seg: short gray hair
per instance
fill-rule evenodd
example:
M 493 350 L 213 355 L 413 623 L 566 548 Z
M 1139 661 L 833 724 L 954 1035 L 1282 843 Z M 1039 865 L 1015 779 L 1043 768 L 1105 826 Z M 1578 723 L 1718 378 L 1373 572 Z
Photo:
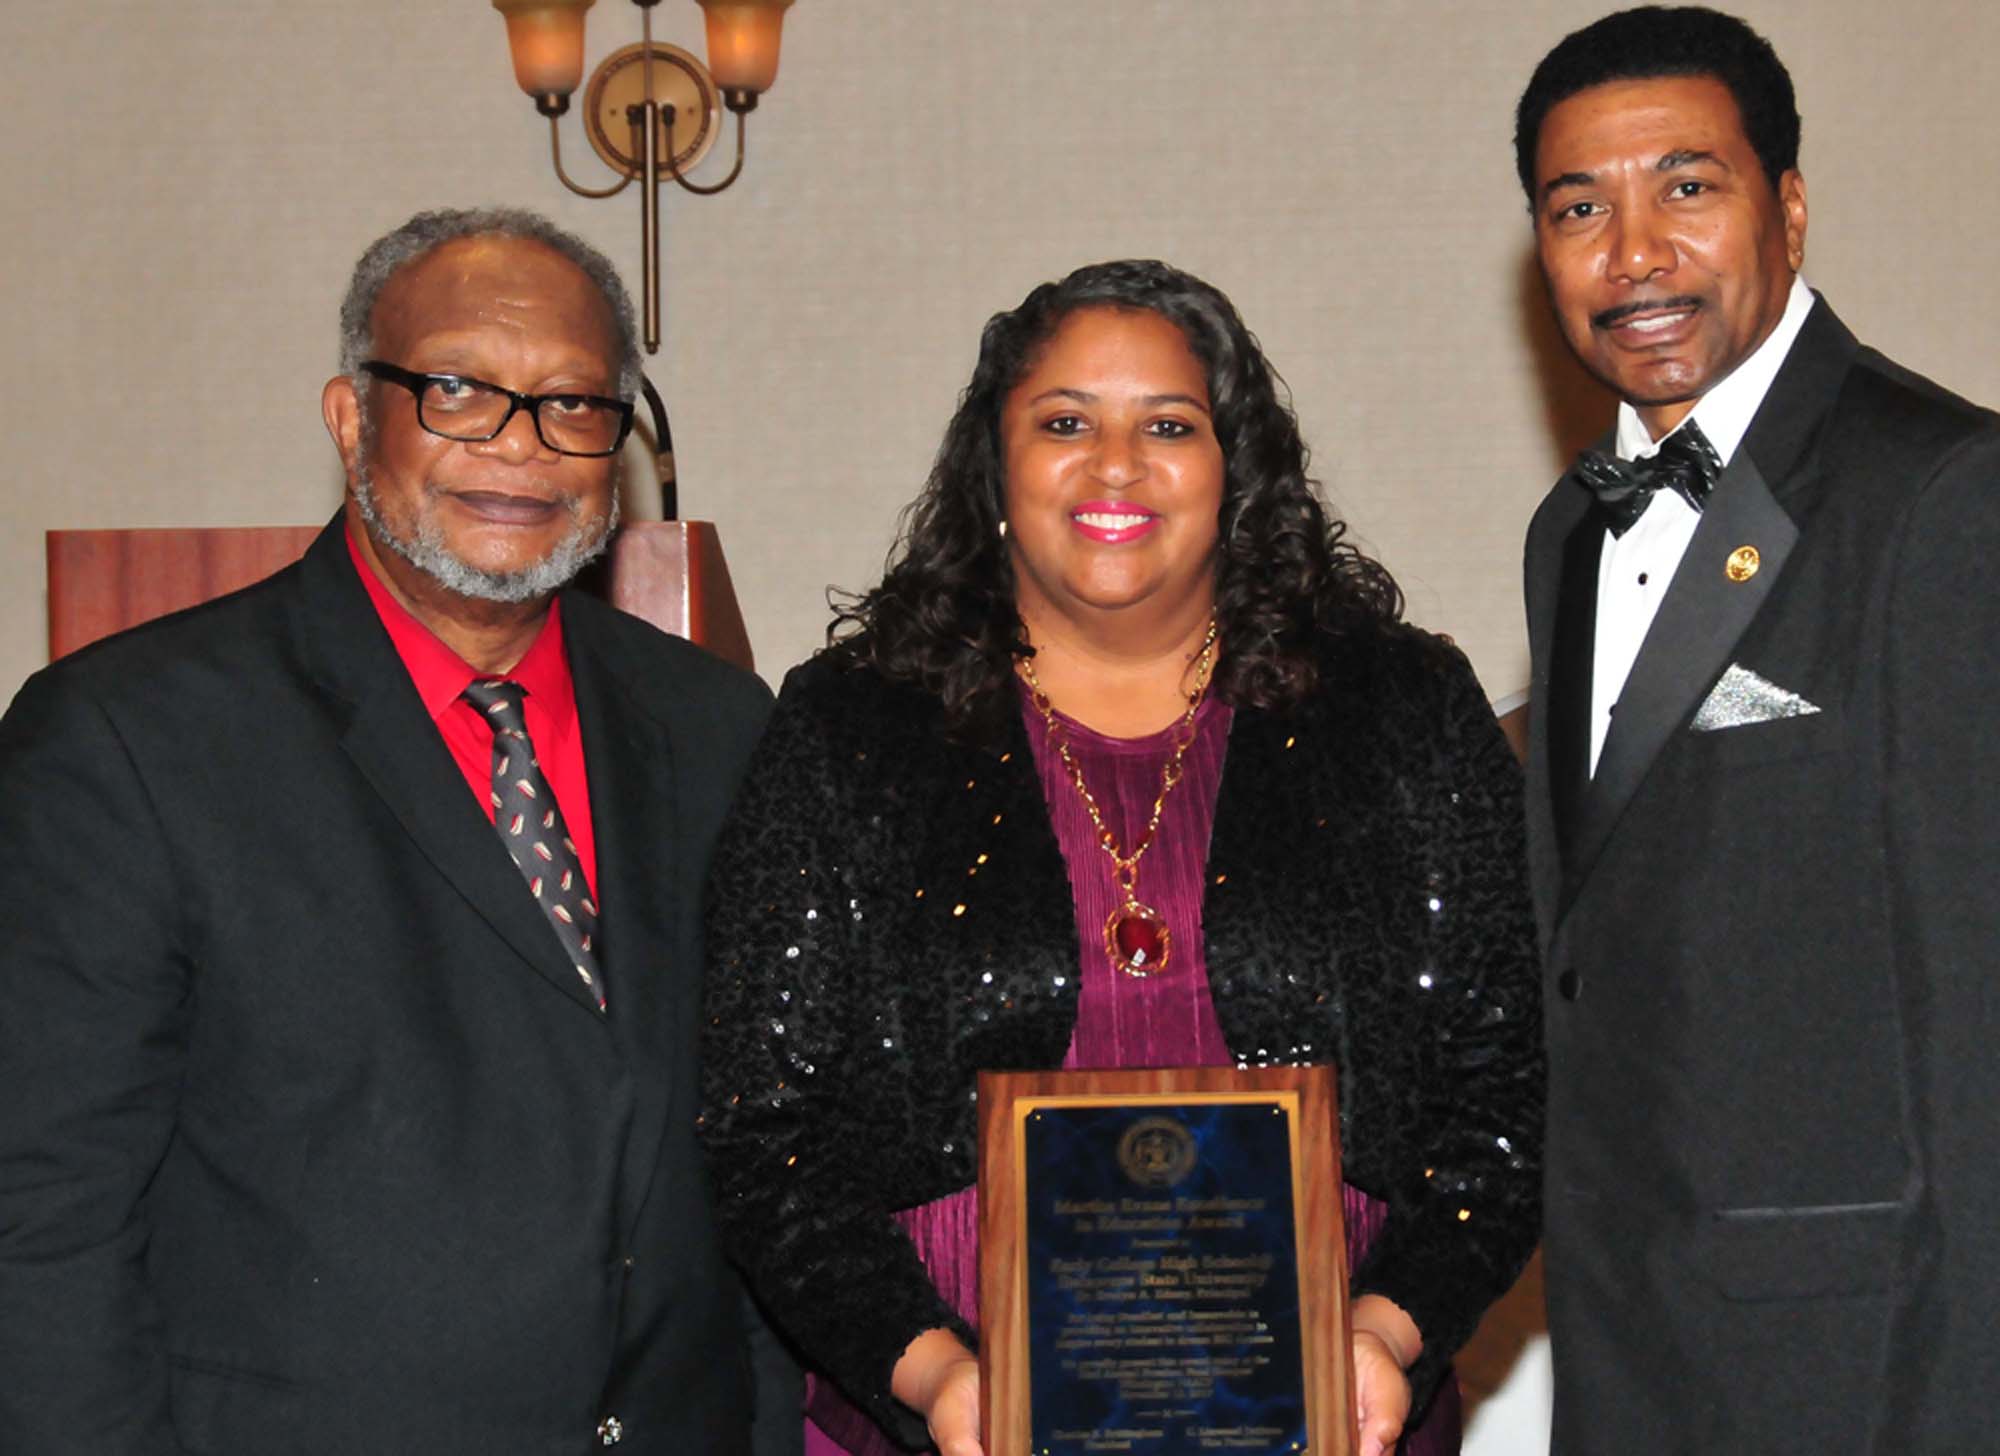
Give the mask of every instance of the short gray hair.
M 473 237 L 502 237 L 541 243 L 576 265 L 598 290 L 615 322 L 619 394 L 624 399 L 635 399 L 641 387 L 643 369 L 632 302 L 615 269 L 599 250 L 534 212 L 509 206 L 471 209 L 440 209 L 421 212 L 371 244 L 358 260 L 340 309 L 341 372 L 360 381 L 359 365 L 373 355 L 372 313 L 383 289 L 398 272 L 444 244 Z

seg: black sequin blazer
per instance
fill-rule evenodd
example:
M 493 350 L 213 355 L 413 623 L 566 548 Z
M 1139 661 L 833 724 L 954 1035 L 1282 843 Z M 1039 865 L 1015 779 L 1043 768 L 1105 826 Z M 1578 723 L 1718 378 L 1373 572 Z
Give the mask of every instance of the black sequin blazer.
M 894 1362 L 925 1328 L 963 1328 L 941 1302 L 890 1214 L 974 1183 L 977 1070 L 1060 1066 L 1075 1021 L 1078 948 L 1066 871 L 1018 713 L 971 743 L 946 737 L 934 699 L 823 654 L 790 674 L 712 862 L 703 1127 L 729 1245 L 768 1307 L 813 1361 L 890 1430 L 913 1431 L 887 1390 Z M 1486 1306 L 1508 1287 L 1537 1241 L 1543 1080 L 1535 935 L 1525 878 L 1520 773 L 1469 666 L 1437 638 L 1401 626 L 1325 643 L 1322 689 L 1296 711 L 1235 713 L 1214 817 L 1203 917 L 1208 969 L 1221 1028 L 1244 1064 L 1332 1062 L 1339 1068 L 1344 1177 L 1391 1205 L 1388 1221 L 1351 1287 L 1388 1296 L 1415 1318 L 1427 1343 L 1412 1376 L 1420 1406 Z

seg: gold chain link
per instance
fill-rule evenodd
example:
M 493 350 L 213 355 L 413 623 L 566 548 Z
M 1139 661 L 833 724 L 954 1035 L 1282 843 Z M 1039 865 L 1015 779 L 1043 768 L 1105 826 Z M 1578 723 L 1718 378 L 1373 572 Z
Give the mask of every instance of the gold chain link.
M 1114 880 L 1129 902 L 1135 901 L 1138 863 L 1154 841 L 1168 796 L 1183 778 L 1185 756 L 1194 739 L 1193 723 L 1208 690 L 1213 653 L 1218 639 L 1218 625 L 1212 617 L 1194 665 L 1196 682 L 1187 696 L 1189 706 L 1176 725 L 1174 752 L 1162 769 L 1162 783 L 1144 831 L 1129 853 L 1122 853 L 1117 837 L 1106 822 L 1070 748 L 1067 735 L 1037 677 L 1031 657 L 1018 659 L 1017 669 L 1030 689 L 1031 700 L 1045 722 L 1048 740 L 1053 743 L 1098 834 L 1098 843 L 1112 860 Z

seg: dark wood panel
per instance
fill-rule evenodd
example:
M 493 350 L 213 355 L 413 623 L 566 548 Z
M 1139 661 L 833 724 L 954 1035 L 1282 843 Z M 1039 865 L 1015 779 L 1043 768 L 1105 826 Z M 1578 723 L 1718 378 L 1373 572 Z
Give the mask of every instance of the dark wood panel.
M 318 526 L 54 530 L 47 533 L 49 649 L 52 660 L 118 631 L 249 585 L 296 561 L 322 529 Z M 752 650 L 715 527 L 708 522 L 636 522 L 624 527 L 592 585 L 619 607 L 748 669 L 753 667 Z
M 118 631 L 250 585 L 296 560 L 319 532 L 319 526 L 188 528 L 49 531 L 47 537 L 49 650 L 52 660 Z

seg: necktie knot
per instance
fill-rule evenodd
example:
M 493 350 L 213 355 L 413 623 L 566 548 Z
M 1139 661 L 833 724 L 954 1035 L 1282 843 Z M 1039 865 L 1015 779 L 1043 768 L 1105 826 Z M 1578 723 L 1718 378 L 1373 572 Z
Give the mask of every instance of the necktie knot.
M 462 695 L 478 709 L 489 717 L 496 726 L 525 731 L 525 718 L 523 706 L 527 692 L 519 683 L 504 679 L 485 679 L 472 681 Z
M 1699 513 L 1723 470 L 1720 456 L 1692 420 L 1667 437 L 1654 456 L 1627 462 L 1600 450 L 1585 450 L 1571 472 L 1581 485 L 1591 492 L 1614 537 L 1621 536 L 1639 519 L 1660 489 L 1672 490 Z

